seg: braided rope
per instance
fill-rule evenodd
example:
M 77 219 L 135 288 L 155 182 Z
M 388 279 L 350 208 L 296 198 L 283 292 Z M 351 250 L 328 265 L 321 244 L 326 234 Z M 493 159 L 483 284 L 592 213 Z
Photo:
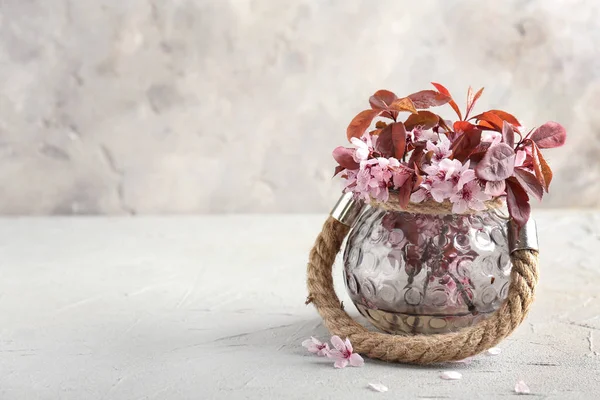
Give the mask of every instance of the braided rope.
M 475 325 L 453 333 L 431 335 L 399 336 L 369 331 L 350 317 L 343 309 L 333 287 L 332 268 L 336 256 L 350 228 L 329 216 L 310 253 L 307 269 L 308 302 L 312 302 L 323 319 L 326 326 L 331 334 L 351 339 L 355 351 L 369 357 L 394 362 L 424 364 L 462 360 L 482 352 L 494 346 L 513 332 L 525 318 L 533 301 L 535 289 L 538 279 L 538 252 L 531 250 L 517 250 L 511 254 L 512 266 L 508 296 L 499 309 L 490 317 Z

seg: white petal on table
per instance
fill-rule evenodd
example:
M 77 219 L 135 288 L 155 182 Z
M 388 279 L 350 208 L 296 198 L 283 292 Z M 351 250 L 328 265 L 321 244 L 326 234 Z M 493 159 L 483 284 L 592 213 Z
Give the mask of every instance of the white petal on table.
M 388 387 L 380 383 L 369 383 L 368 386 L 373 390 L 379 392 L 386 392 L 388 391 Z
M 462 378 L 462 374 L 456 371 L 443 371 L 440 376 L 440 378 L 447 380 L 458 380 Z
M 530 390 L 528 386 L 524 381 L 520 380 L 515 385 L 514 391 L 519 394 L 529 394 L 530 392 Z
M 486 353 L 486 354 L 491 355 L 499 355 L 501 353 L 501 349 L 496 347 L 491 347 L 493 348 L 488 349 Z

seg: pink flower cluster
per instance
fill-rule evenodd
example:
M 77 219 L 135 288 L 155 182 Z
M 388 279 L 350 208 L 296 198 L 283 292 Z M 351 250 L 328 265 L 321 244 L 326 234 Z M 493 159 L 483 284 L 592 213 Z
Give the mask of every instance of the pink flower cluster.
M 351 142 L 356 149 L 337 148 L 347 151 L 358 165 L 359 169 L 348 170 L 346 184 L 344 190 L 353 192 L 361 199 L 368 201 L 372 198 L 383 203 L 389 199 L 389 187 L 397 188 L 404 184 L 409 176 L 405 167 L 400 164 L 399 160 L 393 157 L 386 158 L 380 157 L 373 158 L 374 148 L 374 143 L 378 137 L 373 137 L 367 133 L 360 138 L 352 138 Z
M 364 365 L 364 359 L 358 354 L 353 352 L 352 344 L 348 338 L 344 341 L 338 336 L 332 336 L 330 341 L 334 348 L 331 350 L 328 343 L 324 343 L 313 337 L 302 342 L 302 346 L 306 348 L 310 352 L 320 356 L 325 356 L 334 360 L 334 368 L 344 368 L 348 365 L 356 367 L 360 367 Z
M 492 195 L 484 190 L 475 175 L 475 171 L 469 168 L 471 161 L 467 160 L 464 164 L 457 160 L 448 158 L 453 153 L 450 149 L 450 142 L 444 135 L 436 142 L 428 140 L 425 148 L 432 153 L 430 164 L 423 165 L 423 170 L 427 175 L 420 185 L 419 189 L 412 194 L 410 200 L 416 204 L 426 200 L 433 199 L 437 202 L 448 200 L 453 202 L 453 213 L 463 213 L 469 209 L 476 210 L 486 210 L 484 202 L 492 199 Z

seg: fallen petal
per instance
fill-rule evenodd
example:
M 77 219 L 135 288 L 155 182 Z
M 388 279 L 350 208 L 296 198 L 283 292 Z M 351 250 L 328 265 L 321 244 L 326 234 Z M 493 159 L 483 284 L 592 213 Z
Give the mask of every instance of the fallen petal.
M 369 383 L 368 386 L 373 390 L 379 392 L 386 392 L 388 391 L 388 387 L 380 383 Z
M 467 358 L 460 360 L 450 362 L 452 363 L 463 364 L 467 365 L 471 363 L 473 361 L 473 357 L 467 357 Z
M 344 368 L 348 365 L 348 360 L 346 359 L 339 359 L 341 360 L 337 360 L 334 364 L 334 367 L 339 369 Z
M 351 366 L 356 367 L 362 367 L 364 364 L 364 360 L 359 354 L 355 353 L 353 353 L 349 358 L 349 362 Z
M 519 394 L 529 394 L 530 392 L 530 390 L 528 386 L 524 381 L 520 380 L 515 385 L 514 391 Z
M 501 349 L 499 348 L 493 347 L 489 349 L 488 348 L 487 353 L 489 355 L 499 355 L 501 353 Z
M 456 371 L 443 371 L 441 375 L 440 374 L 440 378 L 447 380 L 458 380 L 462 378 L 462 374 Z

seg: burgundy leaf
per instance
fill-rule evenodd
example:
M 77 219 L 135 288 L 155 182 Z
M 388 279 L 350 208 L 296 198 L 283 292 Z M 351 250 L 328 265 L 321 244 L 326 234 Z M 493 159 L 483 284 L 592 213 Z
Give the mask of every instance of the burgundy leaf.
M 498 143 L 498 144 L 491 146 L 475 169 L 477 176 L 482 179 L 489 181 L 497 181 L 506 179 L 512 175 L 514 171 L 515 154 L 513 149 L 504 143 Z
M 335 167 L 334 173 L 333 177 L 334 177 L 340 173 L 342 171 L 346 169 L 340 165 L 339 165 Z
M 474 128 L 466 131 L 456 139 L 454 141 L 451 146 L 452 153 L 452 157 L 462 162 L 464 162 L 470 155 L 479 145 L 481 142 L 481 130 Z
M 360 138 L 368 128 L 375 117 L 380 114 L 381 110 L 364 110 L 354 117 L 350 123 L 347 129 L 347 137 L 349 141 L 354 137 Z
M 393 92 L 386 90 L 378 90 L 375 94 L 370 97 L 369 102 L 372 108 L 382 110 L 387 110 L 392 103 L 398 98 Z
M 375 143 L 375 150 L 381 154 L 381 156 L 388 158 L 394 156 L 394 145 L 392 137 L 392 123 L 381 130 Z
M 462 115 L 460 109 L 454 100 L 453 100 L 451 95 L 449 91 L 442 85 L 438 83 L 431 82 L 434 87 L 442 94 L 445 95 L 451 99 L 449 102 L 450 105 L 456 113 L 459 118 L 459 120 L 463 120 Z
M 422 159 L 425 153 L 424 150 L 426 145 L 422 144 L 418 144 L 420 145 L 415 145 L 415 147 L 412 153 L 411 154 L 408 164 L 411 165 L 419 165 L 422 163 Z
M 561 125 L 555 122 L 550 121 L 544 124 L 538 128 L 531 134 L 530 139 L 534 141 L 539 148 L 551 148 L 558 147 L 564 145 L 566 138 L 566 132 L 565 128 Z
M 411 114 L 404 123 L 405 127 L 407 131 L 412 131 L 415 127 L 419 126 L 423 129 L 430 129 L 437 125 L 439 121 L 439 116 L 429 111 L 420 111 L 416 114 Z
M 412 94 L 408 96 L 412 101 L 414 105 L 417 109 L 424 109 L 432 107 L 444 105 L 452 100 L 451 96 L 432 90 L 424 90 Z
M 536 176 L 522 168 L 518 167 L 515 170 L 515 177 L 524 189 L 535 197 L 541 202 L 543 195 L 543 188 Z
M 402 122 L 399 122 L 391 124 L 391 137 L 394 150 L 394 157 L 400 160 L 403 158 L 406 146 L 406 130 Z
M 333 154 L 334 159 L 338 162 L 339 165 L 345 169 L 353 170 L 359 168 L 359 164 L 355 161 L 353 156 L 355 151 L 352 149 L 339 146 L 334 149 Z
M 514 131 L 512 125 L 506 121 L 503 121 L 502 133 L 502 137 L 504 142 L 505 143 L 513 149 L 515 144 L 514 139 Z
M 473 91 L 471 87 L 470 86 L 468 90 L 467 101 L 467 108 L 465 116 L 465 119 L 468 119 L 468 117 L 474 107 L 475 104 L 482 94 L 484 89 L 485 88 L 482 88 L 474 94 L 473 95 Z
M 490 142 L 482 142 L 469 154 L 468 159 L 473 163 L 477 163 L 481 161 L 481 160 L 485 155 L 491 144 Z
M 413 183 L 412 176 L 399 188 L 398 194 L 399 206 L 400 204 L 401 208 L 406 209 L 410 201 L 410 196 L 412 192 L 413 187 Z
M 521 186 L 517 180 L 513 177 L 506 180 L 507 203 L 509 214 L 519 227 L 523 227 L 530 217 L 531 208 L 529 202 L 529 198 L 525 190 Z

